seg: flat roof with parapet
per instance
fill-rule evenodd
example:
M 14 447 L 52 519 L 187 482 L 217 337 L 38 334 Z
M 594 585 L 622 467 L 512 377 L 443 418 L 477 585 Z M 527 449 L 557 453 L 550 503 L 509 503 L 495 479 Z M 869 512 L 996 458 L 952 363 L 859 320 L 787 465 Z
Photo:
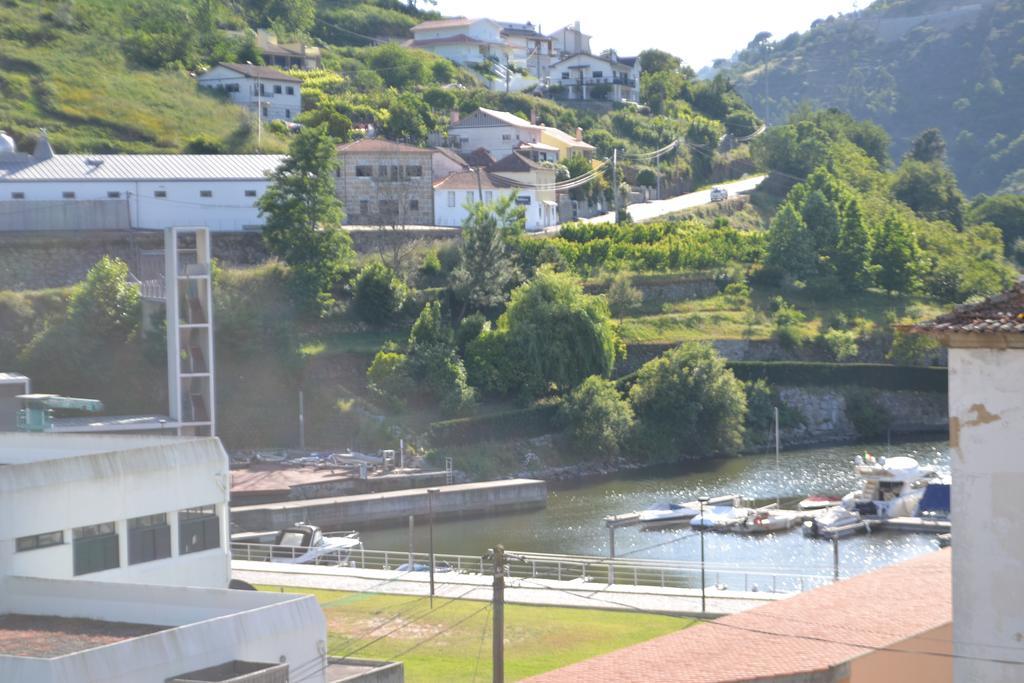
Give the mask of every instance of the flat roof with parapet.
M 94 454 L 181 443 L 191 439 L 188 437 L 145 435 L 75 434 L 48 434 L 12 432 L 4 434 L 0 442 L 0 465 L 18 465 L 90 455 Z
M 171 627 L 142 624 L 106 621 L 91 619 L 9 613 L 0 615 L 0 655 L 8 655 L 21 657 L 54 658 L 165 630 Z

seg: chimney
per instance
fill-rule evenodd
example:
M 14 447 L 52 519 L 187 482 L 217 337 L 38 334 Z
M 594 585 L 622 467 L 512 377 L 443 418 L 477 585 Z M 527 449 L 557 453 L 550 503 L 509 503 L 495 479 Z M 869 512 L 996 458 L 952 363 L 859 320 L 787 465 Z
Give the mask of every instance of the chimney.
M 577 127 L 576 130 L 575 137 L 577 142 L 582 142 L 583 140 L 583 130 L 581 127 Z
M 457 109 L 453 109 L 450 113 L 450 124 L 457 124 L 460 120 L 460 114 Z
M 574 30 L 578 32 L 581 30 L 581 24 L 579 20 L 574 21 Z
M 530 122 L 533 126 L 537 124 L 537 109 L 536 105 L 532 105 L 530 113 Z

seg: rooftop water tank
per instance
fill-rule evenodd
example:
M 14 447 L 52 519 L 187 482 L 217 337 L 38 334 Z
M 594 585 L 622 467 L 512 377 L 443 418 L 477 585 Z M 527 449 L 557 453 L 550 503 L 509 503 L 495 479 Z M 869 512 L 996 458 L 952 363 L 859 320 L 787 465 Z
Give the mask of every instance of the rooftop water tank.
M 5 131 L 0 130 L 0 156 L 16 154 L 17 150 L 15 142 Z

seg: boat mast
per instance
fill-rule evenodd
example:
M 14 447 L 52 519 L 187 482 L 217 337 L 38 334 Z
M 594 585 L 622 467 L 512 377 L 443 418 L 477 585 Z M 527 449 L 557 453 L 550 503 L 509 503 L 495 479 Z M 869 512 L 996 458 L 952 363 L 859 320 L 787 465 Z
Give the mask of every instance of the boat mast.
M 776 467 L 776 487 L 777 491 L 776 502 L 776 507 L 779 508 L 780 504 L 781 473 L 780 468 L 780 445 L 779 422 L 779 413 L 777 405 L 774 409 L 775 439 Z

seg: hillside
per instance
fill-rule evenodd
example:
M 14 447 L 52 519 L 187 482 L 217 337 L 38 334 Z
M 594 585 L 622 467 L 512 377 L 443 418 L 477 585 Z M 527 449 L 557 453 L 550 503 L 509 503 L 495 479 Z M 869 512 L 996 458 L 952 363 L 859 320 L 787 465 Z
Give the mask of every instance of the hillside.
M 926 128 L 939 128 L 949 144 L 950 162 L 967 194 L 1011 191 L 1013 174 L 1024 166 L 1024 79 L 1024 4 L 1016 0 L 985 0 L 971 4 L 963 0 L 879 0 L 861 12 L 820 20 L 807 32 L 768 40 L 768 113 L 772 123 L 783 123 L 788 115 L 806 103 L 814 107 L 835 107 L 881 124 L 893 138 L 895 157 L 906 151 L 912 138 Z M 754 43 L 726 65 L 726 73 L 736 82 L 737 88 L 763 118 L 766 106 L 762 47 Z

